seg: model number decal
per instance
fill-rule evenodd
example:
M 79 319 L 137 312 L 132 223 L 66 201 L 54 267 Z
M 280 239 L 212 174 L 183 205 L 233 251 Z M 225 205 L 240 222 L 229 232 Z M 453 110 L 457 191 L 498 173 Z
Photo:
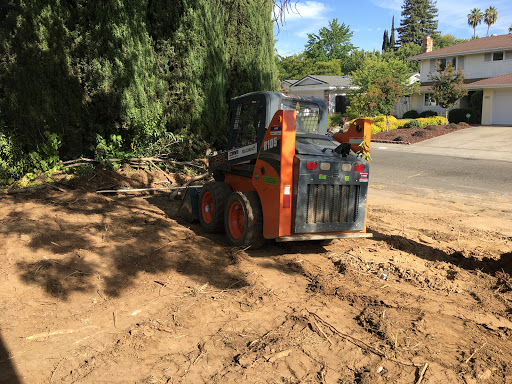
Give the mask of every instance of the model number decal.
M 268 140 L 264 141 L 263 146 L 263 150 L 265 151 L 269 149 L 271 149 L 277 147 L 278 143 L 277 137 L 274 137 Z

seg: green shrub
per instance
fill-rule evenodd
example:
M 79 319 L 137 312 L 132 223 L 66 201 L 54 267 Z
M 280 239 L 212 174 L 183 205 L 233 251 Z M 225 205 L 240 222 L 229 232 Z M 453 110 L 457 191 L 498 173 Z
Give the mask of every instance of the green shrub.
M 404 125 L 404 128 L 410 129 L 414 129 L 421 128 L 421 124 L 417 121 L 418 120 L 412 119 Z
M 420 118 L 424 118 L 433 117 L 437 116 L 437 113 L 431 110 L 427 110 L 422 112 L 421 112 L 419 116 Z
M 327 123 L 329 127 L 338 126 L 344 125 L 343 124 L 343 119 L 341 115 L 342 114 L 335 113 L 333 114 L 329 114 L 328 117 L 328 123 Z
M 457 108 L 450 110 L 448 115 L 448 119 L 450 123 L 456 123 L 464 122 L 476 124 L 480 124 L 481 114 L 479 112 L 469 108 Z M 468 122 L 467 114 L 471 115 Z
M 419 117 L 421 117 L 420 116 L 416 110 L 411 110 L 406 112 L 405 112 L 402 117 L 404 119 L 415 119 Z
M 426 130 L 433 131 L 435 131 L 437 128 L 437 126 L 433 125 L 429 125 L 423 128 Z
M 54 133 L 50 133 L 47 129 L 44 134 L 46 141 L 37 146 L 37 151 L 29 152 L 29 157 L 31 161 L 32 171 L 52 172 L 57 168 L 60 161 L 59 152 L 62 142 L 62 137 Z
M 22 176 L 27 171 L 27 162 L 23 155 L 21 146 L 19 140 L 14 135 L 8 135 L 3 132 L 2 127 L 0 127 L 0 185 L 9 185 Z
M 482 109 L 483 99 L 483 90 L 480 90 L 473 93 L 470 98 L 471 105 L 473 110 L 478 111 L 481 113 Z

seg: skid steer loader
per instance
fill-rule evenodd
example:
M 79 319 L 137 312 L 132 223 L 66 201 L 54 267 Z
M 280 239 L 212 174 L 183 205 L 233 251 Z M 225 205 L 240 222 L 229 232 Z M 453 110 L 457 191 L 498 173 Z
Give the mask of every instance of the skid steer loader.
M 327 135 L 327 105 L 323 100 L 271 92 L 255 92 L 235 98 L 231 101 L 228 119 L 229 133 L 227 150 L 219 153 L 209 159 L 209 171 L 215 180 L 187 191 L 180 211 L 189 219 L 197 218 L 207 232 L 225 232 L 230 242 L 236 246 L 249 246 L 256 248 L 262 245 L 266 238 L 281 241 L 321 240 L 354 237 L 372 237 L 366 231 L 366 214 L 369 173 L 369 155 L 371 128 L 369 120 L 356 120 L 345 133 L 338 133 L 331 137 Z

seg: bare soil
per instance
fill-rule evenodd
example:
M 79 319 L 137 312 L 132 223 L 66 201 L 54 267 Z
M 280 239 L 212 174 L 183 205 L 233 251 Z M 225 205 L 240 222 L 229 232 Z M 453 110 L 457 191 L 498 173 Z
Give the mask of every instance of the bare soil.
M 186 223 L 176 215 L 180 203 L 169 199 L 167 194 L 100 196 L 93 191 L 118 186 L 153 186 L 163 175 L 142 172 L 113 174 L 100 170 L 81 181 L 24 194 L 0 197 L 0 382 L 53 383 L 419 383 L 512 383 L 512 202 L 498 195 L 489 199 L 454 195 L 442 201 L 436 197 L 398 194 L 384 189 L 370 189 L 368 227 L 374 238 L 341 240 L 325 246 L 315 243 L 269 243 L 259 250 L 230 248 L 224 236 L 204 234 L 199 225 Z
M 439 125 L 435 126 L 433 125 L 424 128 L 416 129 L 406 129 L 404 128 L 381 132 L 372 135 L 372 141 L 388 143 L 407 144 L 412 144 L 436 137 L 457 131 L 463 129 L 471 127 L 468 126 L 457 125 L 457 128 L 453 128 L 445 125 Z

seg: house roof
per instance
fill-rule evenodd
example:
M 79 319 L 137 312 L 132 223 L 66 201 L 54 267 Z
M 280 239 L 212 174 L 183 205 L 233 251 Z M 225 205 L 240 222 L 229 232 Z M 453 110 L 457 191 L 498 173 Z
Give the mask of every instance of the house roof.
M 484 88 L 507 87 L 512 87 L 512 73 L 499 76 L 485 79 L 471 83 L 469 86 L 471 88 Z
M 348 88 L 351 86 L 351 81 L 350 77 L 346 76 L 335 76 L 313 75 L 309 75 L 299 80 L 292 85 L 294 87 L 316 87 L 320 85 L 339 87 Z M 300 85 L 300 83 L 308 80 L 317 80 L 319 84 Z
M 503 35 L 480 38 L 466 42 L 421 54 L 407 58 L 411 61 L 420 60 L 433 57 L 445 57 L 470 53 L 474 53 L 489 52 L 503 50 L 512 50 L 512 34 L 506 34 L 508 35 Z

